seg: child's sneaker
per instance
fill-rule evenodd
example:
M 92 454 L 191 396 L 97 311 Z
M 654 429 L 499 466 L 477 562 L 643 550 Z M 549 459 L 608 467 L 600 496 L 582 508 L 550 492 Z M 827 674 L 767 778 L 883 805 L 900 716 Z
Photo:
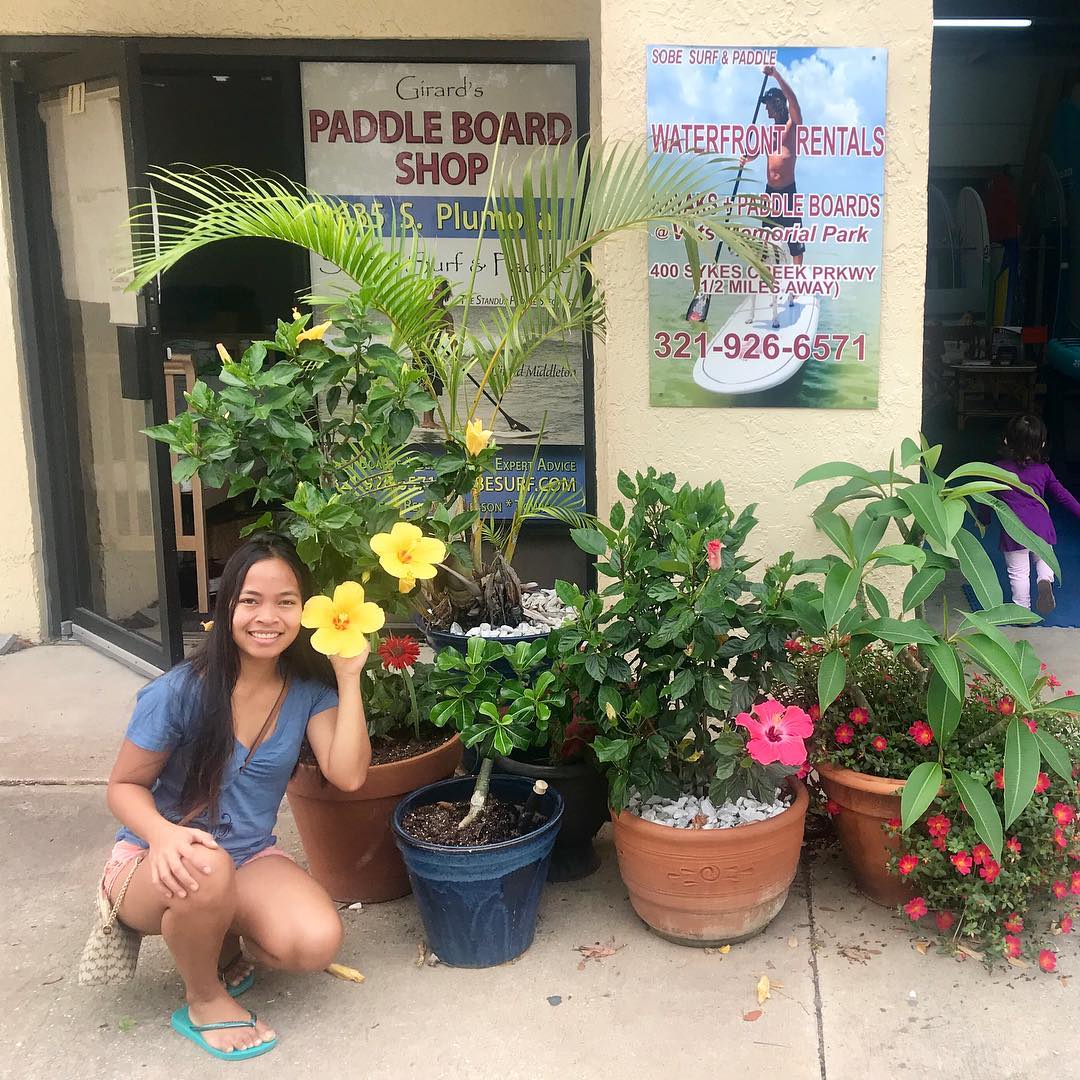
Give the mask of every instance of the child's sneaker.
M 1036 610 L 1041 614 L 1046 615 L 1054 611 L 1056 604 L 1051 581 L 1045 579 L 1038 581 L 1038 596 L 1036 604 Z

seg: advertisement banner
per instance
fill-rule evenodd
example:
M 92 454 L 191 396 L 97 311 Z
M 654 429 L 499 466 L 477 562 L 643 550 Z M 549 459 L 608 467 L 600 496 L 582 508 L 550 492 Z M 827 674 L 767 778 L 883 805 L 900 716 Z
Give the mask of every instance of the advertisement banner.
M 766 260 L 772 283 L 709 234 L 702 237 L 703 278 L 696 292 L 682 236 L 671 228 L 654 227 L 649 236 L 650 402 L 657 406 L 732 407 L 877 408 L 878 395 L 887 53 L 884 49 L 655 45 L 647 47 L 647 120 L 650 151 L 657 154 L 692 152 L 716 158 L 713 190 L 692 195 L 717 201 L 767 245 Z
M 314 190 L 364 204 L 370 212 L 421 238 L 437 272 L 458 286 L 467 286 L 476 260 L 475 299 L 469 325 L 484 321 L 484 310 L 505 294 L 505 268 L 490 222 L 482 220 L 485 197 L 492 173 L 549 147 L 573 144 L 580 136 L 576 107 L 576 70 L 573 65 L 343 62 L 301 64 L 307 182 Z M 585 439 L 581 336 L 545 343 L 533 354 L 505 396 L 499 414 L 486 401 L 479 412 L 486 427 L 492 419 L 496 439 L 503 448 L 532 447 L 546 415 L 544 451 L 582 447 Z M 316 293 L 343 286 L 341 271 L 313 257 L 312 280 Z M 477 393 L 474 381 L 464 380 L 463 403 Z M 421 444 L 435 437 L 418 426 L 413 439 Z M 478 380 L 482 370 L 476 366 L 471 374 Z

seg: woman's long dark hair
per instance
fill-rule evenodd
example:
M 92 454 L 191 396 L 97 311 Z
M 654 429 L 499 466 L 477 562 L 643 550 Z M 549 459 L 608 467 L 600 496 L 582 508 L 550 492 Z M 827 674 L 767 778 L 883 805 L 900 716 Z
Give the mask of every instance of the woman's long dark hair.
M 310 575 L 290 542 L 275 534 L 261 533 L 252 536 L 232 554 L 223 570 L 215 604 L 213 624 L 204 642 L 189 660 L 192 685 L 184 689 L 195 696 L 194 737 L 190 745 L 190 763 L 180 802 L 183 814 L 200 813 L 203 806 L 208 806 L 208 820 L 212 824 L 217 820 L 218 802 L 226 769 L 236 747 L 232 713 L 232 695 L 240 670 L 240 651 L 232 635 L 233 616 L 248 572 L 255 563 L 268 559 L 281 559 L 294 571 L 304 600 L 313 592 Z M 303 630 L 281 656 L 279 665 L 282 676 L 317 681 L 332 687 L 336 684 L 330 662 L 310 647 L 310 631 Z

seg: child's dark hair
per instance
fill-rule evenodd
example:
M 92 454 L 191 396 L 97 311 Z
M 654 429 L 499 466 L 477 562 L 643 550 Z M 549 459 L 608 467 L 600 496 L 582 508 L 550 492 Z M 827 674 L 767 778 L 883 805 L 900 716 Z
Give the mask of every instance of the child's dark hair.
M 1040 418 L 1029 414 L 1017 416 L 1010 420 L 1006 428 L 1004 443 L 1005 454 L 1021 465 L 1043 461 L 1047 434 L 1046 426 Z
M 305 600 L 314 592 L 309 573 L 289 541 L 277 535 L 263 532 L 253 535 L 231 555 L 222 574 L 215 606 L 213 625 L 200 647 L 191 658 L 190 671 L 193 682 L 184 688 L 186 692 L 197 692 L 191 764 L 181 797 L 181 804 L 186 813 L 208 805 L 210 823 L 215 820 L 219 795 L 228 764 L 235 750 L 231 699 L 240 668 L 240 653 L 232 635 L 232 620 L 249 568 L 261 560 L 278 558 L 292 569 Z M 335 685 L 333 671 L 327 659 L 313 651 L 310 645 L 310 631 L 301 630 L 300 635 L 282 655 L 279 662 L 282 675 Z

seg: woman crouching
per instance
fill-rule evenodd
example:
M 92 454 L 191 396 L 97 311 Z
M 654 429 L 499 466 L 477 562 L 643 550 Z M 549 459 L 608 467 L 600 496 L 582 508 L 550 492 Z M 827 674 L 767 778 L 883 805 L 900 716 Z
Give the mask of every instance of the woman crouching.
M 172 1015 L 172 1027 L 212 1054 L 235 1059 L 265 1053 L 277 1043 L 273 1029 L 233 999 L 252 985 L 254 964 L 296 972 L 318 971 L 332 962 L 343 938 L 342 924 L 330 896 L 276 844 L 275 827 L 279 807 L 306 735 L 324 776 L 337 788 L 353 792 L 363 785 L 372 756 L 359 681 L 369 651 L 349 659 L 320 657 L 300 630 L 308 576 L 291 545 L 278 537 L 262 535 L 250 539 L 230 557 L 221 579 L 213 625 L 200 652 L 142 689 L 108 783 L 108 806 L 123 826 L 104 872 L 103 889 L 113 903 L 127 883 L 117 917 L 137 932 L 163 935 L 185 985 L 187 1005 Z

